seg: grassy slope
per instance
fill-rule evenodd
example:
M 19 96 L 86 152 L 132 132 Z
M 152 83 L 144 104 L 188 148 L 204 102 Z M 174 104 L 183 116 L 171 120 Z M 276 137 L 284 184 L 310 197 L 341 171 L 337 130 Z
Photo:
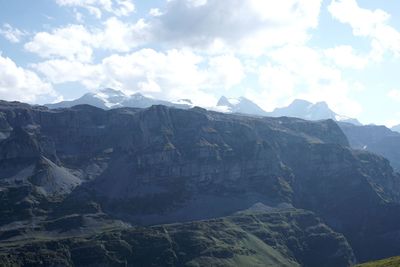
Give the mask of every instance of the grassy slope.
M 17 240 L 6 242 L 0 242 L 0 266 L 34 266 L 40 263 L 45 266 L 66 266 L 70 265 L 87 266 L 129 266 L 179 267 L 184 266 L 190 267 L 211 266 L 237 267 L 257 266 L 333 266 L 350 266 L 352 259 L 352 252 L 345 239 L 325 226 L 310 212 L 299 210 L 263 213 L 244 213 L 223 218 L 179 224 L 174 224 L 140 228 L 130 228 L 110 230 L 88 236 L 73 236 L 63 239 L 44 240 L 40 238 L 28 240 Z M 68 219 L 65 224 L 71 224 Z
M 377 261 L 371 262 L 366 263 L 355 266 L 358 267 L 396 267 L 400 266 L 400 257 L 394 257 L 390 258 Z

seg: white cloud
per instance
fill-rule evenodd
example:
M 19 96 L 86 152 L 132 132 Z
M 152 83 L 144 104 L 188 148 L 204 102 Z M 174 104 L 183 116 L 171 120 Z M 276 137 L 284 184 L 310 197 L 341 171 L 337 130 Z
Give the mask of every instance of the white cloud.
M 25 49 L 47 59 L 65 59 L 70 61 L 87 62 L 92 61 L 95 49 L 100 49 L 121 52 L 128 52 L 132 49 L 148 41 L 151 37 L 148 33 L 147 28 L 149 27 L 144 20 L 140 20 L 134 24 L 124 23 L 115 17 L 111 17 L 103 23 L 104 27 L 103 29 L 92 28 L 88 29 L 82 25 L 69 25 L 54 29 L 50 32 L 40 32 L 35 35 L 30 42 L 25 44 Z
M 362 111 L 360 104 L 349 96 L 352 90 L 359 90 L 361 84 L 347 81 L 343 78 L 340 70 L 327 63 L 322 52 L 305 46 L 286 46 L 270 52 L 268 55 L 269 61 L 266 65 L 259 68 L 259 78 L 260 90 L 252 89 L 247 91 L 247 96 L 254 101 L 267 110 L 271 110 L 275 107 L 280 106 L 287 105 L 296 98 L 308 100 L 312 102 L 325 101 L 336 111 L 340 114 L 355 117 Z
M 175 50 L 171 50 L 164 53 L 149 49 L 144 49 L 125 55 L 112 55 L 103 59 L 101 63 L 97 64 L 88 64 L 65 60 L 52 60 L 32 65 L 36 69 L 48 78 L 51 82 L 56 84 L 68 82 L 79 82 L 86 86 L 89 90 L 95 90 L 101 87 L 107 86 L 120 89 L 127 93 L 132 93 L 140 91 L 144 93 L 148 93 L 156 97 L 174 100 L 178 99 L 184 96 L 192 96 L 198 94 L 198 89 L 204 84 L 206 77 L 198 67 L 198 65 L 203 59 L 189 51 Z
M 72 61 L 64 59 L 58 59 L 54 60 L 50 60 L 34 64 L 31 64 L 31 67 L 35 69 L 39 72 L 43 74 L 51 83 L 56 84 L 60 84 L 70 82 L 79 82 L 83 84 L 86 88 L 93 90 L 98 89 L 101 84 L 100 80 L 102 73 L 102 69 L 98 66 L 80 62 L 76 61 Z M 96 79 L 97 76 L 100 79 Z
M 162 92 L 160 85 L 153 80 L 152 79 L 148 79 L 147 81 L 142 82 L 138 82 L 137 85 L 139 89 L 140 92 L 149 93 L 157 93 Z
M 303 98 L 313 102 L 325 101 L 339 113 L 349 116 L 357 116 L 361 111 L 361 106 L 348 95 L 363 86 L 358 83 L 347 81 L 342 77 L 341 71 L 327 60 L 326 51 L 313 49 L 306 46 L 287 46 L 271 50 L 267 53 L 267 63 L 261 66 L 254 60 L 244 66 L 239 58 L 232 54 L 228 54 L 212 56 L 208 55 L 200 55 L 189 49 L 174 49 L 163 52 L 158 52 L 152 49 L 143 49 L 124 55 L 112 55 L 105 58 L 98 64 L 87 63 L 70 60 L 49 60 L 32 66 L 48 78 L 52 83 L 59 84 L 67 82 L 79 82 L 92 91 L 102 87 L 111 87 L 122 90 L 126 93 L 140 92 L 158 98 L 172 100 L 184 98 L 191 98 L 197 105 L 210 106 L 221 93 L 221 89 L 227 90 L 239 84 L 246 79 L 249 72 L 259 76 L 259 88 L 246 89 L 245 96 L 253 100 L 265 109 L 270 110 L 275 107 L 288 104 L 295 98 Z
M 363 69 L 368 63 L 368 56 L 362 57 L 364 56 L 357 55 L 355 50 L 354 50 L 352 46 L 344 45 L 340 45 L 342 46 L 337 46 L 333 48 L 326 49 L 324 52 L 326 57 L 333 61 L 337 66 L 346 68 Z
M 159 10 L 161 9 L 155 8 L 151 8 L 149 12 L 149 15 L 156 17 L 161 16 L 163 13 Z
M 15 100 L 29 102 L 33 102 L 37 101 L 39 97 L 44 96 L 55 96 L 55 92 L 53 91 L 52 86 L 48 83 L 42 81 L 33 71 L 27 70 L 23 68 L 16 65 L 14 61 L 7 57 L 5 57 L 0 54 L 0 99 L 9 100 Z
M 221 87 L 225 89 L 228 89 L 240 83 L 245 77 L 245 73 L 244 68 L 240 60 L 236 57 L 232 55 L 220 55 L 222 56 L 211 57 L 209 61 L 209 70 L 208 70 L 211 82 L 213 84 L 212 88 L 217 88 Z
M 246 97 L 253 100 L 266 110 L 271 111 L 276 107 L 282 105 L 286 105 L 288 100 L 292 97 L 296 86 L 296 78 L 292 72 L 283 66 L 279 66 L 268 63 L 264 66 L 259 67 L 258 71 L 258 75 L 259 89 L 247 89 Z
M 93 33 L 92 40 L 92 46 L 98 48 L 114 51 L 123 52 L 129 52 L 133 48 L 137 47 L 147 42 L 151 39 L 151 35 L 148 30 L 150 26 L 142 19 L 138 20 L 135 24 L 125 23 L 114 17 L 113 17 L 104 22 L 104 29 L 101 31 L 97 31 L 97 33 Z
M 358 4 L 356 0 L 333 0 L 327 8 L 333 17 L 342 23 L 348 24 L 352 27 L 354 35 L 369 38 L 371 42 L 372 49 L 370 57 L 375 60 L 381 60 L 385 52 L 388 51 L 399 57 L 400 53 L 400 33 L 396 29 L 389 25 L 390 14 L 380 9 L 372 10 L 361 8 Z
M 400 90 L 398 89 L 393 89 L 389 91 L 387 95 L 390 98 L 395 101 L 396 101 L 400 102 Z
M 202 1 L 186 0 L 172 0 L 167 3 L 166 11 L 152 22 L 154 34 L 161 41 L 174 45 L 214 50 L 218 52 L 231 48 L 242 53 L 259 55 L 267 48 L 296 43 L 297 44 L 306 42 L 309 37 L 308 31 L 317 26 L 321 0 L 286 0 L 278 1 L 252 0 L 231 0 L 228 5 L 225 1 L 215 0 Z
M 113 14 L 117 16 L 127 16 L 135 11 L 135 7 L 134 3 L 130 0 L 56 0 L 56 3 L 61 6 L 76 7 L 84 8 L 91 14 L 98 18 L 102 18 L 102 12 L 105 11 Z
M 0 28 L 0 35 L 1 35 L 9 41 L 13 43 L 19 43 L 22 39 L 23 37 L 27 35 L 27 33 L 11 26 L 10 24 L 6 23 Z
M 385 11 L 378 9 L 373 11 L 359 7 L 359 6 L 356 0 L 333 0 L 328 7 L 329 12 L 331 13 L 333 17 L 337 19 L 342 23 L 348 23 L 353 29 L 355 35 L 366 36 L 373 35 L 377 29 L 383 24 L 385 24 L 390 16 Z
M 131 14 L 131 13 L 135 11 L 135 6 L 131 0 L 116 0 L 116 5 L 118 6 L 114 9 L 113 13 L 118 16 L 127 16 Z
M 325 100 L 340 113 L 350 116 L 357 115 L 361 109 L 360 105 L 349 97 L 350 92 L 361 86 L 357 83 L 343 79 L 340 67 L 363 69 L 368 62 L 368 57 L 361 56 L 350 46 L 339 46 L 324 50 L 313 49 L 307 46 L 311 30 L 317 27 L 322 0 L 284 0 L 276 2 L 261 0 L 232 0 L 228 2 L 217 0 L 168 0 L 164 9 L 152 8 L 146 17 L 130 24 L 117 17 L 108 18 L 96 27 L 86 27 L 82 25 L 68 25 L 46 32 L 38 32 L 24 48 L 48 60 L 31 66 L 54 84 L 62 84 L 68 82 L 79 82 L 91 91 L 106 86 L 122 90 L 127 93 L 140 92 L 159 98 L 171 100 L 190 97 L 197 105 L 209 106 L 221 92 L 239 85 L 251 86 L 254 81 L 247 83 L 248 75 L 258 75 L 260 88 L 247 89 L 245 95 L 267 109 L 286 104 L 295 98 L 305 98 L 313 102 Z M 83 8 L 99 17 L 106 12 L 120 17 L 133 12 L 129 1 L 105 0 L 56 0 L 59 5 L 73 7 L 78 14 Z M 353 23 L 357 33 L 370 37 L 377 51 L 388 48 L 381 45 L 384 37 L 370 29 L 379 24 L 386 24 L 388 17 L 377 11 L 367 26 L 356 19 L 355 25 L 352 17 L 336 10 L 343 1 L 332 1 L 329 11 L 344 23 Z M 141 47 L 151 47 L 156 43 L 158 51 Z M 96 50 L 107 50 L 105 56 Z M 93 61 L 98 54 L 104 56 Z M 371 17 L 362 13 L 359 17 Z M 82 16 L 78 15 L 77 20 L 83 20 Z
M 113 87 L 120 88 L 128 92 L 140 91 L 158 98 L 172 100 L 176 100 L 182 98 L 189 98 L 199 105 L 207 105 L 212 101 L 216 100 L 206 92 L 207 77 L 207 73 L 198 66 L 205 60 L 203 58 L 187 50 L 170 50 L 166 52 L 158 52 L 151 49 L 143 49 L 125 56 L 113 55 L 103 60 L 102 65 L 105 83 Z
M 58 57 L 85 62 L 91 61 L 93 52 L 91 47 L 92 39 L 91 33 L 82 25 L 68 25 L 68 26 L 56 29 L 54 29 L 51 33 L 45 32 L 40 32 L 35 35 L 31 41 L 25 44 L 25 49 L 31 52 L 35 53 L 44 58 L 49 58 Z
M 153 9 L 149 12 L 153 15 L 148 20 L 140 19 L 135 23 L 124 22 L 115 17 L 110 18 L 103 22 L 103 28 L 87 28 L 82 25 L 69 25 L 55 29 L 50 32 L 40 32 L 24 47 L 29 51 L 36 53 L 45 58 L 61 58 L 86 62 L 91 61 L 94 50 L 98 48 L 121 52 L 129 52 L 134 48 L 155 43 L 169 49 L 180 48 L 200 49 L 201 53 L 215 54 L 240 53 L 255 55 L 263 54 L 267 49 L 288 44 L 304 44 L 309 38 L 309 30 L 317 27 L 321 0 L 284 0 L 274 3 L 261 0 L 233 0 L 227 5 L 224 1 L 216 0 L 172 0 L 167 2 L 165 10 Z M 84 7 L 96 13 L 101 9 L 115 12 L 116 6 L 126 6 L 131 1 L 115 0 L 57 0 L 58 5 L 77 7 Z M 75 10 L 76 20 L 82 21 L 82 17 L 79 12 Z
M 390 116 L 393 118 L 387 119 L 385 120 L 383 124 L 388 127 L 390 128 L 396 126 L 400 126 L 400 112 L 395 112 Z
M 202 6 L 207 4 L 208 0 L 186 0 L 188 5 L 192 7 L 197 7 Z
M 140 92 L 158 98 L 172 100 L 184 98 L 191 98 L 196 105 L 209 106 L 216 101 L 215 89 L 227 89 L 241 82 L 245 75 L 243 67 L 239 59 L 231 55 L 223 55 L 207 59 L 188 50 L 169 50 L 165 52 L 158 52 L 152 49 L 143 49 L 126 55 L 112 55 L 105 58 L 98 65 L 67 60 L 50 60 L 32 65 L 32 67 L 47 77 L 48 80 L 55 84 L 60 84 L 68 82 L 79 82 L 90 90 L 96 90 L 101 87 L 111 87 L 122 90 L 126 93 Z
M 84 22 L 84 18 L 83 14 L 75 10 L 74 12 L 76 21 L 80 23 L 83 23 Z

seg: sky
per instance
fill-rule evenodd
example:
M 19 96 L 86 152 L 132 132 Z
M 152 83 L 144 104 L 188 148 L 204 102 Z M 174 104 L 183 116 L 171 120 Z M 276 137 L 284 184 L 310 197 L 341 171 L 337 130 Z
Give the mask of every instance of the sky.
M 294 99 L 304 99 L 312 102 L 325 101 L 337 113 L 358 119 L 365 124 L 373 123 L 392 126 L 400 123 L 400 1 L 394 0 L 152 0 L 0 0 L 0 99 L 42 104 L 74 99 L 86 93 L 109 87 L 131 94 L 139 92 L 147 96 L 167 100 L 191 99 L 194 104 L 205 107 L 213 106 L 222 95 L 229 97 L 245 97 L 253 101 L 267 111 L 290 104 Z

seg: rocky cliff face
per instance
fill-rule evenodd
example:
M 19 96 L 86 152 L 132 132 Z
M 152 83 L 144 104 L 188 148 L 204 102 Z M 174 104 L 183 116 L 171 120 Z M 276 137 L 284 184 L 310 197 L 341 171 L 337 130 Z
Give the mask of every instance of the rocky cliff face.
M 48 222 L 73 215 L 87 216 L 91 214 L 107 218 L 102 228 L 117 220 L 137 225 L 149 225 L 200 220 L 227 216 L 260 202 L 271 207 L 285 206 L 311 210 L 336 231 L 344 233 L 360 260 L 400 253 L 395 233 L 399 224 L 400 179 L 384 158 L 365 152 L 353 151 L 341 129 L 333 120 L 313 122 L 292 118 L 257 118 L 212 112 L 199 108 L 187 110 L 156 106 L 145 109 L 122 108 L 107 111 L 86 105 L 65 109 L 52 110 L 17 103 L 1 102 L 0 107 L 0 201 L 1 225 L 5 236 L 16 238 L 34 221 L 33 231 L 43 229 Z M 342 263 L 334 266 L 346 266 L 350 256 L 340 254 L 336 259 Z M 382 249 L 371 251 L 374 242 Z M 287 250 L 294 255 L 292 245 Z M 314 246 L 316 254 L 319 246 Z M 384 220 L 384 226 L 378 226 Z M 285 221 L 283 217 L 276 220 Z
M 340 123 L 339 125 L 348 138 L 351 146 L 356 149 L 366 150 L 383 156 L 388 159 L 395 170 L 398 171 L 400 170 L 400 133 L 392 130 L 384 126 L 369 125 L 363 126 L 356 126 L 351 124 L 345 123 Z

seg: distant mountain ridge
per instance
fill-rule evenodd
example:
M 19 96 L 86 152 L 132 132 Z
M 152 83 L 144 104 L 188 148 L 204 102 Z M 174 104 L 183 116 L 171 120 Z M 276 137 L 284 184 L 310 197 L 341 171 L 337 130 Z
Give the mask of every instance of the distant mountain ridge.
M 315 104 L 304 100 L 296 99 L 289 106 L 280 108 L 276 108 L 271 114 L 277 117 L 285 116 L 292 117 L 299 117 L 310 120 L 332 119 L 337 120 L 337 114 L 329 109 L 328 105 L 324 102 L 318 102 Z
M 260 107 L 256 104 L 250 100 L 244 97 L 234 98 L 228 98 L 224 96 L 222 96 L 219 100 L 217 104 L 218 111 L 219 110 L 224 112 L 233 113 L 240 113 L 253 115 L 268 116 L 268 112 L 265 111 Z
M 288 116 L 289 117 L 297 117 L 302 119 L 311 120 L 315 120 L 332 119 L 336 121 L 348 122 L 353 124 L 360 125 L 362 124 L 358 120 L 354 119 L 344 116 L 338 114 L 331 110 L 326 102 L 318 102 L 314 104 L 306 100 L 296 99 L 289 106 L 281 108 L 276 108 L 270 115 L 274 117 Z
M 383 156 L 389 160 L 392 166 L 396 171 L 400 171 L 400 133 L 388 128 L 384 126 L 372 125 L 359 126 L 352 124 L 343 122 L 339 122 L 338 124 L 347 137 L 352 148 L 370 151 L 379 155 Z
M 106 88 L 96 92 L 92 93 L 88 93 L 79 98 L 75 100 L 67 101 L 63 101 L 58 103 L 52 104 L 46 104 L 45 106 L 52 109 L 61 108 L 69 108 L 78 105 L 86 104 L 94 106 L 100 108 L 104 109 L 108 109 L 124 107 L 145 108 L 149 107 L 153 105 L 162 105 L 186 109 L 192 107 L 190 101 L 185 100 L 181 100 L 176 103 L 171 102 L 147 97 L 139 93 L 136 93 L 131 95 L 127 95 L 121 91 L 110 88 Z
M 253 102 L 248 99 L 243 97 L 237 98 L 227 98 L 223 95 L 216 105 L 224 112 L 237 113 L 275 117 L 294 117 L 309 120 L 318 120 L 331 119 L 335 121 L 348 122 L 357 125 L 363 125 L 356 119 L 355 119 L 340 115 L 331 110 L 326 102 L 318 102 L 314 104 L 308 101 L 299 99 L 294 100 L 289 106 L 274 109 L 272 112 L 267 112 Z
M 309 120 L 318 120 L 331 119 L 335 121 L 346 122 L 356 125 L 362 125 L 357 119 L 353 119 L 345 116 L 340 115 L 331 110 L 326 102 L 317 102 L 315 104 L 305 100 L 295 99 L 289 106 L 277 108 L 271 112 L 267 112 L 255 103 L 245 97 L 233 98 L 229 98 L 222 96 L 215 106 L 205 107 L 208 109 L 226 113 L 236 113 L 259 116 L 280 117 L 294 117 Z M 78 105 L 86 104 L 107 110 L 110 109 L 123 107 L 146 108 L 156 105 L 162 105 L 184 109 L 188 109 L 194 106 L 190 99 L 181 99 L 174 102 L 151 98 L 138 93 L 127 95 L 121 91 L 110 88 L 106 88 L 96 92 L 88 93 L 77 99 L 69 101 L 64 101 L 53 104 L 46 104 L 45 106 L 51 109 L 64 108 L 69 108 Z
M 396 125 L 392 127 L 391 126 L 391 130 L 397 132 L 399 132 L 400 134 L 400 125 Z

